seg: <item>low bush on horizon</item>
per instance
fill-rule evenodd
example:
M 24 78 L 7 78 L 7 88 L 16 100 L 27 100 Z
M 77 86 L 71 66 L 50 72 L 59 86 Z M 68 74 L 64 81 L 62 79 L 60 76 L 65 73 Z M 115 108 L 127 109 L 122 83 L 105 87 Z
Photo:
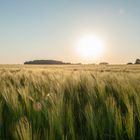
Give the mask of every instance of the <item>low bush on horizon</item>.
M 27 69 L 29 70 L 21 69 L 14 70 L 12 69 L 1 69 L 0 72 L 0 140 L 115 140 L 113 139 L 120 140 L 122 139 L 127 140 L 131 140 L 140 139 L 140 73 L 122 72 L 113 72 L 77 71 L 56 71 L 37 70 Z

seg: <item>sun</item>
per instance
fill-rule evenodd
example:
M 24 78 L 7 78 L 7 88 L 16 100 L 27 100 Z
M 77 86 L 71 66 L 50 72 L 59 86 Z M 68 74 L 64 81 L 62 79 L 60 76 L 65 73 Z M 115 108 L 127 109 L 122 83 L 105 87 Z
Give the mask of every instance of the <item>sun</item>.
M 85 59 L 86 59 L 90 60 L 95 59 L 103 55 L 104 49 L 104 45 L 103 41 L 98 38 L 97 36 L 93 35 L 87 35 L 82 37 L 78 40 L 77 47 L 77 52 L 79 56 Z

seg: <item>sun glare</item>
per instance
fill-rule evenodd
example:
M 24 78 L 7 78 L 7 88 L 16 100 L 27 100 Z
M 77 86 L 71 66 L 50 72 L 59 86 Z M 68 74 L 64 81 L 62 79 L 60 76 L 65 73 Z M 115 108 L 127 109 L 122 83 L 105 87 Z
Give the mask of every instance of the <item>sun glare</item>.
M 91 60 L 89 59 L 95 59 L 101 56 L 102 56 L 104 49 L 104 44 L 102 40 L 101 40 L 97 37 L 93 35 L 89 35 L 85 36 L 79 39 L 77 46 L 77 52 L 79 55 L 81 57 L 85 59 Z

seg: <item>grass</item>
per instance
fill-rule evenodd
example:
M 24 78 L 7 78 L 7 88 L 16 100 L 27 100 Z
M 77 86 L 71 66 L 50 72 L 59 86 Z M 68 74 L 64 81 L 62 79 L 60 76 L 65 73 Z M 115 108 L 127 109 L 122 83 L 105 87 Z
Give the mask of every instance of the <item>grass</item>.
M 88 65 L 74 66 L 33 66 L 11 65 L 1 65 L 0 68 L 0 140 L 114 140 L 114 139 L 118 140 L 122 139 L 127 140 L 131 140 L 140 139 L 140 70 L 140 66 L 136 65 L 131 66 L 119 65 L 100 66 L 96 65 L 94 66 Z

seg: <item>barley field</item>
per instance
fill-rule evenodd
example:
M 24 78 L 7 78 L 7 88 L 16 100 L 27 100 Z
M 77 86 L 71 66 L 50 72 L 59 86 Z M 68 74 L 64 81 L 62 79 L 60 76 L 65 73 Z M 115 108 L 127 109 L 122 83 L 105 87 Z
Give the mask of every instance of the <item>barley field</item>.
M 0 140 L 135 140 L 140 139 L 140 65 L 53 65 L 46 66 L 44 65 L 37 66 L 27 65 L 0 65 Z

